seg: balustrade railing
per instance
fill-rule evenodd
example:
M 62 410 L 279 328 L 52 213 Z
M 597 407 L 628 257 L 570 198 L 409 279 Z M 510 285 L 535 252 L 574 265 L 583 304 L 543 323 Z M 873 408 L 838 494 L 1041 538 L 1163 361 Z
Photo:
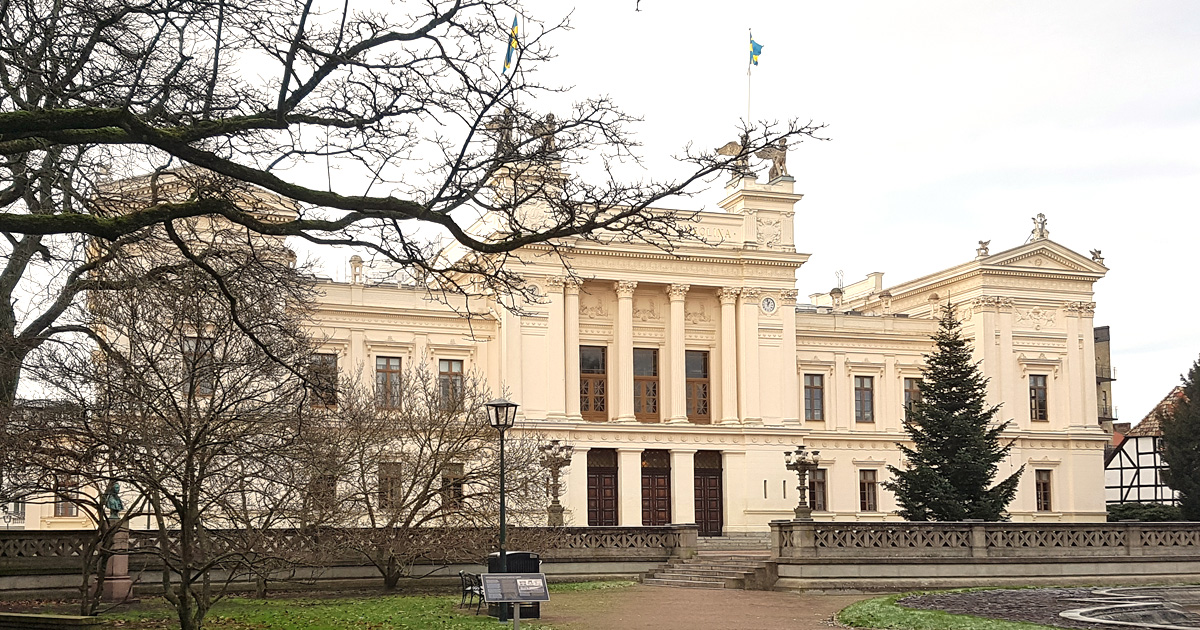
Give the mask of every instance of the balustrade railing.
M 837 558 L 858 559 L 958 557 L 993 558 L 1200 555 L 1200 526 L 1190 523 L 989 523 L 955 522 L 916 523 L 909 522 L 843 523 L 776 521 L 771 523 L 773 554 L 780 558 L 803 559 Z

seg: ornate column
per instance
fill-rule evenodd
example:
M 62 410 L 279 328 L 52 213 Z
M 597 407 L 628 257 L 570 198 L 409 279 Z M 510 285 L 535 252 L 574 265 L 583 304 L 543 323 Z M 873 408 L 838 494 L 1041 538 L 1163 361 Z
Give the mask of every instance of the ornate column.
M 738 412 L 738 380 L 736 302 L 740 290 L 736 288 L 722 288 L 717 292 L 721 305 L 721 377 L 722 397 L 721 424 L 735 424 L 739 421 Z
M 579 312 L 579 284 L 575 280 L 566 279 L 564 283 L 565 305 L 565 332 L 566 336 L 565 377 L 566 416 L 569 421 L 581 421 L 580 401 Z
M 547 279 L 546 284 L 549 301 L 549 312 L 547 334 L 548 347 L 547 394 L 547 419 L 561 421 L 566 418 L 565 393 L 565 352 L 566 330 L 563 293 L 565 278 L 556 276 Z
M 638 282 L 632 281 L 619 281 L 614 284 L 618 300 L 617 310 L 616 335 L 617 354 L 617 380 L 615 384 L 616 412 L 615 422 L 636 423 L 634 412 L 633 333 L 633 296 Z M 638 483 L 640 489 L 640 476 Z
M 617 452 L 618 458 L 618 480 L 617 484 L 618 502 L 618 524 L 623 527 L 642 527 L 642 498 L 641 457 L 642 449 L 632 448 L 618 448 Z
M 678 450 L 672 449 L 670 453 L 671 459 L 671 488 L 672 516 L 674 524 L 691 524 L 696 522 L 695 511 L 695 483 L 694 460 L 696 450 Z
M 780 317 L 782 317 L 782 344 L 784 389 L 783 424 L 796 424 L 800 422 L 800 389 L 797 362 L 796 337 L 796 316 L 795 307 L 797 299 L 798 291 L 794 289 L 781 291 L 780 302 Z
M 738 371 L 739 406 L 744 424 L 761 424 L 759 370 L 759 304 L 760 290 L 756 288 L 742 288 L 739 298 L 740 309 L 739 320 L 738 348 L 739 352 Z
M 668 382 L 670 423 L 687 423 L 686 407 L 685 330 L 685 299 L 690 286 L 685 284 L 673 284 L 668 287 L 667 291 L 670 302 L 670 308 L 667 343 L 667 354 L 669 358 L 669 371 Z
M 566 473 L 565 491 L 561 500 L 565 508 L 565 519 L 567 524 L 571 526 L 588 526 L 587 503 L 587 463 L 589 447 L 585 446 L 576 446 L 572 453 L 571 464 Z

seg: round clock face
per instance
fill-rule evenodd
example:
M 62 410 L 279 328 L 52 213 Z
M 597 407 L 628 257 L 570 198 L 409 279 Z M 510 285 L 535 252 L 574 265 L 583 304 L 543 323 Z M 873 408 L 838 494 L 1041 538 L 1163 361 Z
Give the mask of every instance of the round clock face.
M 761 302 L 761 308 L 765 313 L 770 314 L 775 311 L 777 306 L 775 300 L 771 297 L 764 297 Z

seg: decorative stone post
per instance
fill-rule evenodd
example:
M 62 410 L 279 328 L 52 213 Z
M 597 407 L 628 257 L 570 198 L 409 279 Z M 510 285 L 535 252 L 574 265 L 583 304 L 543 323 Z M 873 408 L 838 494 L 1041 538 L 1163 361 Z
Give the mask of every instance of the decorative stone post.
M 561 470 L 570 466 L 572 460 L 573 446 L 563 443 L 559 440 L 550 440 L 549 443 L 539 447 L 542 452 L 541 465 L 550 471 L 551 479 L 549 488 L 551 497 L 551 501 L 548 507 L 548 526 L 555 527 L 564 525 L 564 508 L 559 499 L 561 493 L 560 476 Z
M 785 453 L 786 468 L 797 473 L 800 482 L 797 487 L 799 499 L 798 504 L 794 511 L 796 521 L 812 521 L 812 509 L 808 502 L 808 483 L 807 479 L 810 472 L 816 469 L 819 461 L 819 450 L 807 451 L 804 446 L 797 446 L 795 450 Z

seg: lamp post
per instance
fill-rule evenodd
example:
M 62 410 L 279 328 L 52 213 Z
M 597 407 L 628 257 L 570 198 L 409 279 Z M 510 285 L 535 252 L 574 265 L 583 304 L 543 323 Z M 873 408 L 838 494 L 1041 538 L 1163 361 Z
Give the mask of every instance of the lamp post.
M 504 439 L 506 431 L 514 426 L 518 405 L 505 399 L 496 399 L 485 403 L 489 424 L 499 432 L 500 441 L 499 460 L 499 559 L 500 573 L 507 573 L 506 544 L 506 529 Z
M 794 510 L 795 520 L 812 521 L 812 509 L 808 502 L 808 486 L 807 479 L 810 472 L 816 469 L 819 461 L 819 450 L 807 451 L 804 446 L 797 446 L 794 451 L 785 452 L 786 469 L 797 472 L 799 483 L 797 487 L 799 495 L 799 503 Z
M 548 527 L 564 526 L 564 509 L 559 500 L 560 488 L 560 470 L 570 465 L 573 446 L 563 443 L 559 440 L 550 440 L 549 443 L 539 447 L 543 454 L 541 460 L 542 466 L 549 469 L 551 474 L 550 493 L 552 498 L 548 510 Z

